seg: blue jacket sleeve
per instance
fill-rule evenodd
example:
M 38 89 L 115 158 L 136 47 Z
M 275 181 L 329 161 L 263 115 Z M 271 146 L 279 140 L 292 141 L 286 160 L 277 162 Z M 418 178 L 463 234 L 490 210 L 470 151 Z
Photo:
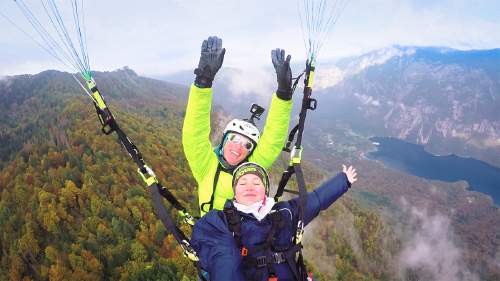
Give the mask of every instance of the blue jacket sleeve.
M 312 221 L 317 215 L 318 217 L 319 212 L 326 209 L 345 193 L 349 188 L 350 184 L 345 173 L 341 172 L 334 177 L 330 179 L 324 183 L 319 187 L 313 191 L 308 193 L 307 198 L 307 204 L 306 208 L 304 212 L 304 224 L 306 225 Z M 299 198 L 295 198 L 289 201 L 294 210 L 294 214 L 298 214 Z
M 191 241 L 192 246 L 197 251 L 201 268 L 209 273 L 210 281 L 229 280 L 244 281 L 239 266 L 241 262 L 241 258 L 235 241 L 232 234 L 229 230 L 223 212 L 212 210 L 199 220 L 198 220 L 193 229 Z

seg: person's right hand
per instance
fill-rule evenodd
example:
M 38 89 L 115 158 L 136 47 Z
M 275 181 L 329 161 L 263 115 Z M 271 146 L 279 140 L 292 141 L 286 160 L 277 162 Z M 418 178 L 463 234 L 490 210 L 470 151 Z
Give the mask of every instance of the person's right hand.
M 343 164 L 343 172 L 345 173 L 350 184 L 352 184 L 357 181 L 356 175 L 357 177 L 356 169 L 355 169 L 351 166 L 348 167 L 350 168 L 345 167 L 347 166 Z
M 201 54 L 199 63 L 197 68 L 195 69 L 194 74 L 196 74 L 195 85 L 201 88 L 212 88 L 212 83 L 217 72 L 221 68 L 226 50 L 222 46 L 222 40 L 216 36 L 212 36 L 207 39 L 203 41 L 201 49 Z

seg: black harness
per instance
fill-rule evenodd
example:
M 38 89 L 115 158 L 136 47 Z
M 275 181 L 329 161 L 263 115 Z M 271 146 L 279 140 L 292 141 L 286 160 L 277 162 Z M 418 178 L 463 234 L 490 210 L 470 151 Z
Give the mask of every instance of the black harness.
M 154 209 L 157 216 L 166 228 L 173 236 L 183 249 L 183 254 L 192 261 L 194 265 L 200 272 L 199 259 L 196 252 L 192 247 L 187 235 L 177 226 L 169 211 L 162 202 L 162 198 L 166 199 L 173 208 L 177 209 L 179 215 L 184 223 L 190 226 L 194 226 L 196 218 L 189 214 L 187 210 L 166 187 L 160 183 L 152 169 L 146 165 L 141 153 L 137 147 L 128 137 L 118 124 L 113 115 L 96 86 L 95 81 L 87 81 L 88 87 L 92 94 L 97 115 L 102 126 L 102 131 L 105 135 L 109 135 L 115 132 L 120 142 L 136 164 L 138 172 L 145 183 L 151 196 Z M 199 276 L 201 280 L 206 280 L 203 276 Z
M 279 211 L 276 211 L 268 214 L 271 220 L 271 228 L 265 240 L 260 244 L 253 246 L 249 246 L 243 245 L 242 240 L 241 223 L 243 219 L 232 203 L 229 207 L 225 207 L 223 211 L 227 219 L 229 230 L 233 233 L 236 243 L 240 250 L 244 267 L 253 267 L 257 269 L 258 274 L 255 276 L 246 276 L 247 280 L 261 280 L 264 273 L 267 268 L 268 280 L 278 280 L 274 268 L 275 264 L 287 263 L 293 273 L 296 280 L 301 281 L 306 280 L 307 275 L 302 275 L 305 271 L 305 267 L 302 257 L 301 259 L 302 244 L 298 243 L 286 248 L 280 247 L 275 244 L 276 236 L 285 225 L 285 223 Z M 297 253 L 299 253 L 299 259 L 297 259 Z

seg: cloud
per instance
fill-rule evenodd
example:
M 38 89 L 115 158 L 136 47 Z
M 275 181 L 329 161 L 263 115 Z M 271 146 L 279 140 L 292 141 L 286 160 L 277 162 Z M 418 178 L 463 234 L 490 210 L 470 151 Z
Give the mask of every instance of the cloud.
M 500 36 L 493 35 L 500 27 L 500 21 L 498 15 L 497 2 L 486 0 L 476 2 L 444 0 L 438 1 L 389 0 L 352 2 L 344 14 L 334 35 L 337 52 L 342 53 L 361 53 L 395 44 L 419 46 L 445 46 L 462 49 L 481 48 L 494 48 L 500 46 Z
M 243 71 L 233 68 L 229 68 L 224 70 L 220 78 L 222 84 L 226 85 L 231 94 L 236 96 L 251 95 L 256 95 L 267 100 L 271 93 L 275 91 L 276 83 L 276 76 L 273 70 L 265 68 L 257 68 L 247 69 Z
M 479 277 L 469 271 L 463 257 L 464 251 L 454 242 L 456 238 L 454 234 L 450 219 L 446 216 L 441 214 L 430 215 L 425 209 L 419 209 L 410 205 L 406 202 L 410 217 L 410 224 L 413 228 L 399 255 L 398 261 L 401 277 L 405 280 L 410 275 L 417 275 L 424 280 L 447 281 L 451 280 L 460 281 L 472 281 L 479 280 Z
M 318 71 L 316 76 L 317 81 L 314 86 L 318 89 L 325 89 L 334 86 L 346 78 L 355 75 L 372 66 L 383 64 L 394 57 L 400 57 L 413 55 L 415 52 L 415 48 L 408 48 L 394 46 L 380 49 L 364 54 L 357 58 L 352 60 L 347 66 L 341 67 L 331 64 L 321 65 L 321 71 Z M 376 106 L 380 105 L 378 101 L 373 101 L 372 105 Z
M 364 105 L 369 105 L 376 106 L 376 107 L 380 106 L 380 101 L 371 96 L 357 93 L 355 93 L 354 96 L 360 100 Z
M 284 48 L 292 54 L 295 62 L 306 58 L 296 3 L 287 0 L 265 1 L 204 1 L 200 0 L 184 1 L 176 0 L 164 1 L 158 0 L 145 3 L 138 1 L 126 2 L 115 0 L 104 1 L 90 0 L 85 2 L 87 39 L 92 67 L 97 70 L 111 70 L 127 65 L 141 74 L 160 75 L 193 68 L 199 55 L 199 46 L 202 40 L 210 35 L 218 35 L 222 37 L 227 50 L 225 65 L 243 68 L 268 65 L 270 50 L 277 47 Z M 320 59 L 358 55 L 373 50 L 396 44 L 422 46 L 446 46 L 464 49 L 477 48 L 491 48 L 500 46 L 500 12 L 497 1 L 489 0 L 476 1 L 456 0 L 426 1 L 406 0 L 374 0 L 370 1 L 350 1 L 321 52 Z M 0 74 L 4 75 L 25 72 L 38 72 L 53 66 L 46 63 L 47 57 L 36 45 L 0 17 Z M 0 11 L 12 17 L 22 19 L 12 0 L 0 3 Z M 17 64 L 32 66 L 20 69 Z

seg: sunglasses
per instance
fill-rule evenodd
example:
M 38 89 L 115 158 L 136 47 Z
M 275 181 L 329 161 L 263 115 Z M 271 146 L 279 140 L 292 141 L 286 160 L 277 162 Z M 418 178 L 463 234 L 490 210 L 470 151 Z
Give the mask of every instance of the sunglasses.
M 235 133 L 229 133 L 227 139 L 228 137 L 228 140 L 235 143 L 240 144 L 249 151 L 253 150 L 254 146 L 253 142 L 252 142 L 247 138 L 239 134 Z

